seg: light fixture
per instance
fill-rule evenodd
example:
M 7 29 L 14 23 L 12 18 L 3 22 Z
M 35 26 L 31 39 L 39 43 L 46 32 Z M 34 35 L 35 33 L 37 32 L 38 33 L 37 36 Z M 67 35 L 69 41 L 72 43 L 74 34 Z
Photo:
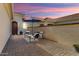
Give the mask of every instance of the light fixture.
M 23 22 L 23 29 L 27 29 L 28 26 L 26 22 Z

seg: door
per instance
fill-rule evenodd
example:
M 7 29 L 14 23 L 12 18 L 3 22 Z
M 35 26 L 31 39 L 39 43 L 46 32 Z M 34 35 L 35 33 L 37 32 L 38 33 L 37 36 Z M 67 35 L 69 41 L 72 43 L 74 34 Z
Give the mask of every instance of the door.
M 12 33 L 13 35 L 17 35 L 18 33 L 18 23 L 15 21 L 13 21 L 12 24 Z

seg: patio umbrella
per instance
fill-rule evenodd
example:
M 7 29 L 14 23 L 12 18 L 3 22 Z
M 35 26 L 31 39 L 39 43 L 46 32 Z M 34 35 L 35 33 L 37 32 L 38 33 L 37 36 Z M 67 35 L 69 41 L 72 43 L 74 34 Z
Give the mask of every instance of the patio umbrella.
M 31 23 L 36 22 L 41 22 L 41 20 L 31 19 L 33 20 L 22 20 L 25 22 L 33 22 Z
M 33 31 L 35 30 L 33 30 L 34 26 L 33 24 L 36 22 L 41 22 L 41 20 L 33 19 L 29 20 L 25 20 L 23 19 L 24 22 L 28 22 L 32 23 L 32 33 L 33 35 Z

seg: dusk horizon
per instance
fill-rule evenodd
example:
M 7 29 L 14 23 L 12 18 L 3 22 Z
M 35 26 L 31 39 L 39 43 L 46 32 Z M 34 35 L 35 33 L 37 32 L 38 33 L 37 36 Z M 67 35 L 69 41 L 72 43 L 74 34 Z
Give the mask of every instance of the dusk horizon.
M 27 18 L 27 16 L 31 16 L 41 18 L 46 18 L 46 17 L 54 19 L 57 18 L 69 15 L 77 13 L 79 13 L 79 3 L 22 3 L 24 4 L 20 3 L 14 3 L 14 11 L 15 13 L 19 13 L 24 14 Z

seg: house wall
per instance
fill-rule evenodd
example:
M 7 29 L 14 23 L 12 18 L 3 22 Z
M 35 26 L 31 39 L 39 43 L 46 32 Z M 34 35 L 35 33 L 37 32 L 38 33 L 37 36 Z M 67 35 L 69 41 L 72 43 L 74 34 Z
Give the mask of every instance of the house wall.
M 12 12 L 10 10 L 10 5 L 8 4 L 5 5 L 5 4 L 0 3 L 0 53 L 1 53 L 5 45 L 11 34 L 11 19 L 12 17 L 11 16 Z M 6 7 L 7 7 L 7 8 L 6 9 Z M 7 11 L 7 9 L 8 9 L 8 10 Z
M 24 34 L 26 30 L 30 30 L 31 31 L 33 29 L 28 27 L 32 27 L 32 23 L 33 25 L 33 27 L 41 26 L 39 25 L 43 23 L 41 22 L 33 22 L 35 23 L 30 22 L 26 22 L 28 29 L 23 29 L 23 23 L 25 22 L 22 21 L 23 15 L 22 14 L 14 13 L 14 17 L 13 21 L 19 22 L 18 23 L 18 35 L 20 31 L 23 31 Z
M 19 14 L 14 13 L 14 17 L 13 21 L 16 21 L 18 24 L 18 35 L 20 31 L 23 31 L 23 25 L 22 16 L 23 15 Z

